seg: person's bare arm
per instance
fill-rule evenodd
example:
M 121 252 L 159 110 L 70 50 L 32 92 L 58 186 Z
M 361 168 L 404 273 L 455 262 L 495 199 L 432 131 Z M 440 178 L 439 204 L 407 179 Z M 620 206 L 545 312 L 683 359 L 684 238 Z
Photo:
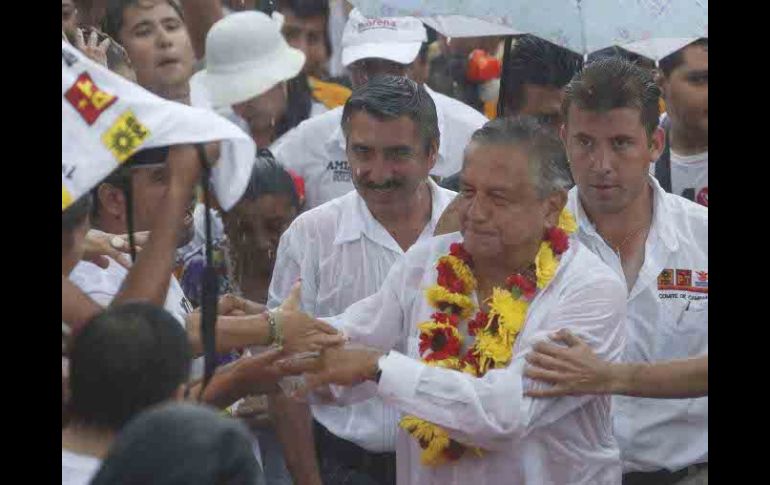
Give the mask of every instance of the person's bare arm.
M 639 397 L 676 399 L 708 396 L 708 355 L 693 358 L 667 361 L 655 363 L 611 363 L 600 360 L 583 341 L 566 330 L 562 330 L 551 337 L 554 341 L 564 343 L 566 347 L 540 342 L 533 347 L 533 352 L 526 356 L 529 364 L 525 370 L 525 376 L 552 384 L 550 388 L 527 391 L 529 397 L 550 397 L 591 394 L 612 394 Z
M 177 145 L 170 148 L 167 161 L 169 169 L 169 186 L 151 226 L 149 239 L 137 257 L 136 262 L 128 273 L 112 303 L 116 304 L 127 301 L 140 300 L 163 306 L 165 301 L 174 265 L 178 233 L 183 223 L 185 213 L 191 202 L 194 188 L 198 181 L 201 168 L 198 155 L 193 145 Z
M 197 59 L 203 59 L 205 55 L 205 42 L 206 36 L 212 25 L 224 16 L 220 0 L 182 0 L 182 6 L 185 17 L 185 22 L 191 39 L 195 54 Z
M 103 308 L 89 297 L 72 282 L 66 276 L 62 275 L 62 320 L 69 325 L 74 335 L 92 318 L 97 314 L 102 311 Z
M 268 396 L 269 410 L 274 425 L 275 431 L 283 447 L 286 464 L 295 484 L 300 485 L 322 485 L 316 454 L 312 424 L 312 416 L 309 405 L 305 402 L 299 402 L 287 396 L 282 391 Z

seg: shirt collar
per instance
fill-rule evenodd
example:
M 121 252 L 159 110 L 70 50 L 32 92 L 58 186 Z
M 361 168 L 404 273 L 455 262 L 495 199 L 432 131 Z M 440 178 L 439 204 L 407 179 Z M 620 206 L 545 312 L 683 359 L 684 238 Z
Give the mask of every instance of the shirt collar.
M 437 100 L 437 94 L 424 83 L 423 86 L 433 100 L 436 109 L 439 134 L 439 148 L 437 164 L 446 159 L 446 146 L 444 134 L 444 112 L 441 104 Z M 339 107 L 339 119 L 336 127 L 332 132 L 330 136 L 325 143 L 327 147 L 337 147 L 344 152 L 346 151 L 346 139 L 341 124 L 343 107 Z
M 384 227 L 373 217 L 364 200 L 357 191 L 354 190 L 338 199 L 342 206 L 340 217 L 340 224 L 333 244 L 338 245 L 358 240 L 364 235 L 369 239 L 396 252 L 402 253 L 404 252 Z M 432 234 L 441 215 L 445 204 L 443 206 L 439 187 L 429 176 L 427 180 L 431 195 L 431 218 L 425 229 Z
M 653 176 L 648 176 L 648 180 L 653 192 L 653 219 L 649 234 L 657 236 L 671 252 L 676 251 L 679 247 L 674 223 L 670 217 L 671 213 L 671 208 L 667 207 L 667 200 L 668 194 L 662 188 L 657 180 Z M 578 187 L 574 186 L 569 193 L 569 201 L 568 206 L 575 216 L 579 231 L 591 238 L 601 238 L 595 227 L 586 214 L 578 195 Z

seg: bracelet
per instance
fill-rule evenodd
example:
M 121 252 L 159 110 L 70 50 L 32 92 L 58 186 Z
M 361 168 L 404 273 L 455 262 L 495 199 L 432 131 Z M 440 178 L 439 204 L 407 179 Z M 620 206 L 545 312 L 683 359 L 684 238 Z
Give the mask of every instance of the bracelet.
M 282 327 L 280 323 L 279 316 L 278 312 L 274 311 L 267 311 L 268 322 L 269 326 L 269 345 L 275 345 L 279 347 L 283 345 L 283 338 Z

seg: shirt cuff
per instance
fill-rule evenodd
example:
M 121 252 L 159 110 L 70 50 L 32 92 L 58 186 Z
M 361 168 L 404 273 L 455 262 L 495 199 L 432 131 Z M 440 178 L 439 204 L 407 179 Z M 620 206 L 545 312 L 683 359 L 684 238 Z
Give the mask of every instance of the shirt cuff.
M 415 395 L 420 376 L 424 367 L 424 364 L 408 357 L 392 349 L 388 354 L 379 360 L 379 367 L 382 372 L 378 386 L 378 392 L 384 399 L 410 399 Z

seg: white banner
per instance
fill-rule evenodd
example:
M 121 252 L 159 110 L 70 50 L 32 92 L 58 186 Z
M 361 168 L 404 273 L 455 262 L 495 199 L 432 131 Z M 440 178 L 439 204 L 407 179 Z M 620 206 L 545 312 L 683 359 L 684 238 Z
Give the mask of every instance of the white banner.
M 223 209 L 228 210 L 235 204 L 245 191 L 255 159 L 256 147 L 252 139 L 234 124 L 213 112 L 162 99 L 92 61 L 68 43 L 62 41 L 62 210 L 94 187 L 138 150 L 179 144 L 221 141 L 220 156 L 212 171 L 214 190 Z

